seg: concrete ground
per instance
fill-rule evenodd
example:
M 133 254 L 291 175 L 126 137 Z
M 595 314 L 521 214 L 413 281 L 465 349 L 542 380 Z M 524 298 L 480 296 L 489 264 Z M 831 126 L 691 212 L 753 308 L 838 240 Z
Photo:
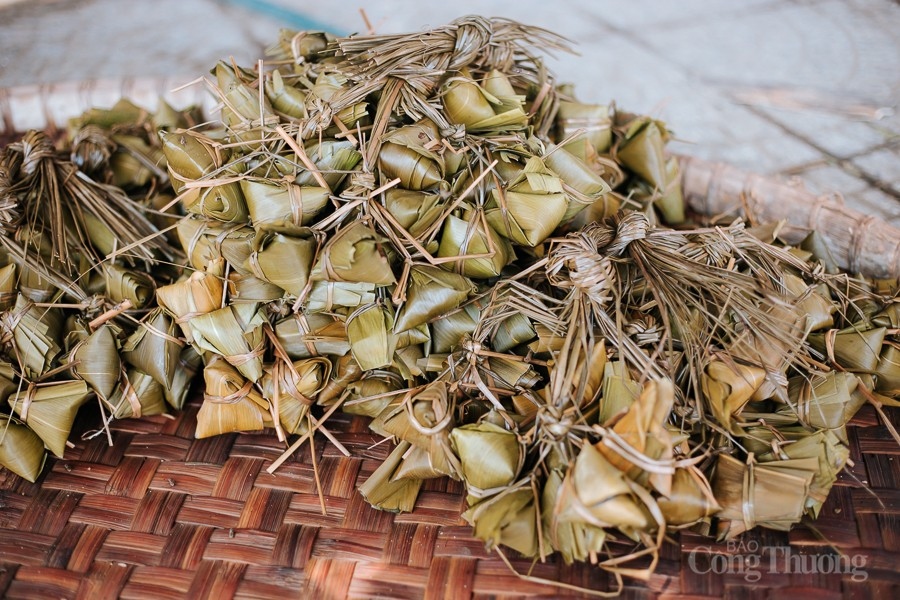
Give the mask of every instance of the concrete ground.
M 840 193 L 850 205 L 900 224 L 900 4 L 895 0 L 575 0 L 461 0 L 434 2 L 423 0 L 385 0 L 354 3 L 291 0 L 0 0 L 0 88 L 30 84 L 121 77 L 165 76 L 187 80 L 203 75 L 218 59 L 233 56 L 239 64 L 252 65 L 282 27 L 331 30 L 340 34 L 367 31 L 360 6 L 378 33 L 409 31 L 440 25 L 465 14 L 507 17 L 550 29 L 571 39 L 578 55 L 559 54 L 548 61 L 561 80 L 573 82 L 582 100 L 596 102 L 615 101 L 619 107 L 663 118 L 678 135 L 674 150 L 737 165 L 748 170 L 797 178 L 813 191 Z

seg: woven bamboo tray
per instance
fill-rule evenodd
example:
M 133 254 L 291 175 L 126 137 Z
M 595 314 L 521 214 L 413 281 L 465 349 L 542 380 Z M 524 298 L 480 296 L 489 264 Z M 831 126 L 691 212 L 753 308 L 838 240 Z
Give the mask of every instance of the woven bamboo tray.
M 230 434 L 202 440 L 193 439 L 200 394 L 175 416 L 115 421 L 111 448 L 103 436 L 81 441 L 80 435 L 99 423 L 99 416 L 84 410 L 72 438 L 75 443 L 62 460 L 50 459 L 40 479 L 33 485 L 0 468 L 0 595 L 7 598 L 501 598 L 540 598 L 583 597 L 570 586 L 602 591 L 615 589 L 609 574 L 588 564 L 565 565 L 556 557 L 536 565 L 507 551 L 516 570 L 557 583 L 549 586 L 517 577 L 496 554 L 487 551 L 460 516 L 465 503 L 462 484 L 446 479 L 426 481 L 414 512 L 396 515 L 371 509 L 356 490 L 391 450 L 367 429 L 367 419 L 336 414 L 329 427 L 352 455 L 346 458 L 323 439 L 316 437 L 315 460 L 324 494 L 326 514 L 322 513 L 308 445 L 270 476 L 264 468 L 283 451 L 274 434 Z M 864 407 L 848 428 L 852 465 L 840 476 L 818 520 L 785 533 L 758 529 L 728 544 L 687 532 L 675 533 L 664 547 L 656 572 L 647 583 L 627 579 L 622 598 L 900 598 L 900 449 L 869 407 Z M 755 220 L 787 219 L 787 233 L 800 237 L 809 226 L 830 232 L 829 245 L 845 267 L 878 275 L 900 275 L 900 233 L 875 216 L 864 216 L 799 189 L 722 165 L 686 158 L 682 160 L 685 193 L 693 209 L 706 214 L 742 213 Z M 0 139 L 28 128 L 54 128 L 92 105 L 110 105 L 122 95 L 152 109 L 160 93 L 173 88 L 175 81 L 123 80 L 0 90 Z M 206 101 L 198 86 L 165 96 L 177 105 Z M 627 540 L 612 543 L 613 550 L 624 554 L 630 550 Z M 899 410 L 886 409 L 896 424 Z

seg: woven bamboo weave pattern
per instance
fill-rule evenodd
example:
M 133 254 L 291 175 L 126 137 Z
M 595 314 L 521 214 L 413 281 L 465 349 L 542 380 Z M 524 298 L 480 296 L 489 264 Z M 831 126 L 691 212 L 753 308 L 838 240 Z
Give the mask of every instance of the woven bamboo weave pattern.
M 157 417 L 115 422 L 112 448 L 103 436 L 75 443 L 63 460 L 54 460 L 33 486 L 7 471 L 0 472 L 0 592 L 7 598 L 487 598 L 534 598 L 581 597 L 575 592 L 519 579 L 475 537 L 459 516 L 465 502 L 461 485 L 448 479 L 429 481 L 413 513 L 396 515 L 371 509 L 355 489 L 379 464 L 391 449 L 367 429 L 366 419 L 339 415 L 332 418 L 337 437 L 353 454 L 346 458 L 323 438 L 315 438 L 316 461 L 326 509 L 323 515 L 308 447 L 270 476 L 264 467 L 282 451 L 274 434 L 229 435 L 193 440 L 197 401 L 174 419 Z M 863 409 L 849 431 L 854 467 L 842 475 L 812 529 L 800 527 L 788 534 L 759 530 L 741 538 L 742 548 L 791 548 L 792 553 L 832 554 L 829 543 L 847 555 L 865 555 L 865 581 L 854 581 L 852 573 L 762 571 L 760 580 L 751 586 L 743 573 L 712 574 L 714 555 L 728 552 L 728 547 L 696 534 L 682 533 L 666 545 L 657 571 L 647 584 L 627 580 L 623 598 L 692 597 L 888 598 L 900 593 L 900 451 L 871 411 Z M 517 570 L 562 583 L 601 590 L 613 589 L 608 574 L 585 563 L 566 567 L 556 556 L 544 564 L 512 559 Z M 630 546 L 622 541 L 612 546 L 624 553 Z

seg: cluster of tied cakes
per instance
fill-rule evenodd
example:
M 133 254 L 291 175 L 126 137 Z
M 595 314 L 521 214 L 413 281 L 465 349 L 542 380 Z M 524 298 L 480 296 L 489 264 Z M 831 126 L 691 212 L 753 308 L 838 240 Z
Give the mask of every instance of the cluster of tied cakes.
M 670 132 L 654 119 L 576 100 L 570 87 L 558 85 L 534 49 L 564 49 L 560 37 L 506 20 L 468 17 L 436 29 L 410 34 L 338 37 L 316 32 L 286 32 L 254 69 L 220 61 L 209 84 L 220 103 L 220 121 L 203 122 L 194 110 L 147 112 L 126 102 L 82 114 L 59 141 L 34 131 L 4 149 L 0 163 L 0 216 L 4 220 L 2 285 L 3 391 L 9 407 L 0 435 L 0 463 L 31 481 L 40 475 L 46 448 L 61 457 L 79 407 L 96 397 L 103 425 L 88 435 L 103 435 L 110 420 L 182 409 L 195 375 L 203 381 L 196 437 L 271 428 L 288 449 L 271 471 L 317 431 L 341 446 L 326 424 L 336 409 L 371 417 L 371 430 L 396 441 L 395 449 L 359 490 L 377 509 L 412 511 L 423 479 L 448 476 L 466 483 L 467 519 L 490 546 L 507 546 L 529 557 L 560 552 L 566 561 L 592 561 L 618 576 L 649 577 L 667 530 L 687 527 L 729 538 L 757 525 L 783 529 L 818 511 L 848 458 L 845 426 L 862 404 L 893 405 L 900 389 L 900 313 L 896 281 L 867 280 L 840 272 L 814 232 L 797 247 L 780 243 L 777 225 L 691 224 L 681 196 L 678 161 L 663 151 Z M 608 540 L 632 538 L 640 549 L 627 556 L 608 556 Z

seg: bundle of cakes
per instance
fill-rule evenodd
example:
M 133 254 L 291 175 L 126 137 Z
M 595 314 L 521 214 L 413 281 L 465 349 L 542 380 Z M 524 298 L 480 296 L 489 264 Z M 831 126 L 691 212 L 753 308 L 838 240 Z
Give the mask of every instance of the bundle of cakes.
M 782 530 L 819 510 L 848 458 L 846 424 L 863 404 L 895 405 L 900 389 L 900 311 L 896 280 L 868 280 L 841 271 L 815 232 L 794 246 L 781 241 L 779 224 L 699 223 L 684 207 L 677 159 L 664 152 L 670 133 L 660 121 L 579 100 L 545 68 L 536 48 L 565 50 L 561 37 L 507 20 L 467 17 L 442 28 L 405 35 L 335 37 L 319 32 L 286 32 L 257 65 L 216 64 L 207 83 L 219 102 L 218 120 L 203 122 L 193 110 L 145 112 L 127 102 L 81 115 L 59 141 L 33 131 L 4 150 L 0 164 L 0 205 L 3 221 L 3 392 L 9 407 L 0 436 L 0 463 L 31 481 L 40 474 L 45 448 L 61 457 L 80 405 L 96 401 L 103 422 L 86 435 L 102 435 L 109 420 L 181 409 L 195 374 L 202 392 L 197 437 L 269 429 L 286 447 L 271 472 L 317 432 L 339 445 L 326 420 L 336 409 L 371 417 L 371 429 L 397 445 L 359 491 L 374 507 L 412 511 L 424 479 L 447 476 L 465 482 L 468 520 L 487 545 L 538 558 L 559 551 L 566 561 L 592 561 L 618 576 L 649 577 L 667 531 L 686 527 L 728 538 L 758 525 Z M 632 539 L 638 551 L 608 558 L 608 543 L 615 539 Z

